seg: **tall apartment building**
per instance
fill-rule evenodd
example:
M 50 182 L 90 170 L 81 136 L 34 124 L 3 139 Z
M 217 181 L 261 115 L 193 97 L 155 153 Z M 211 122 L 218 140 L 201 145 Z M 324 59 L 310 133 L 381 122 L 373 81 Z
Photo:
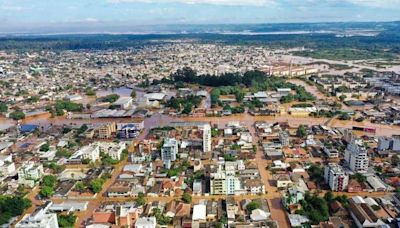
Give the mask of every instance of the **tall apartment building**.
M 211 127 L 209 123 L 205 122 L 173 122 L 168 125 L 169 126 L 173 127 L 186 128 L 196 128 L 201 131 L 202 142 L 203 152 L 208 152 L 212 150 L 211 145 L 212 145 L 211 134 Z
M 339 192 L 346 190 L 348 185 L 349 180 L 349 176 L 346 174 L 341 166 L 333 163 L 331 163 L 327 165 L 329 166 L 325 166 L 324 175 L 326 183 L 329 185 L 332 191 L 341 191 Z
M 356 138 L 351 129 L 344 129 L 343 133 L 343 137 L 344 141 L 348 142 L 346 143 L 352 143 L 350 142 L 356 139 Z
M 164 144 L 161 149 L 161 158 L 164 163 L 164 167 L 168 169 L 171 168 L 171 163 L 176 160 L 176 156 L 178 152 L 178 143 L 176 139 L 170 138 L 166 138 Z
M 59 228 L 58 223 L 57 214 L 55 213 L 48 213 L 48 211 L 52 204 L 51 202 L 48 202 L 41 207 L 36 209 L 32 214 L 28 214 L 19 222 L 14 226 L 17 228 Z
M 236 191 L 236 190 L 240 189 L 240 181 L 238 177 L 237 178 L 234 171 L 230 171 L 232 172 L 226 172 L 226 194 L 229 195 L 234 195 Z
M 283 147 L 284 146 L 289 146 L 290 142 L 289 140 L 289 136 L 287 132 L 286 131 L 282 131 L 280 132 L 279 133 L 279 139 Z
M 368 169 L 368 164 L 369 160 L 368 155 L 366 148 L 362 145 L 362 141 L 360 140 L 352 140 L 348 145 L 345 151 L 345 159 L 350 169 L 355 172 L 365 173 Z
M 211 173 L 210 188 L 211 189 L 210 193 L 213 195 L 234 195 L 236 191 L 240 190 L 241 186 L 240 179 L 236 176 L 235 171 L 229 171 L 223 170 L 222 165 L 220 165 L 216 173 Z
M 207 152 L 211 151 L 211 143 L 212 139 L 211 138 L 211 127 L 209 123 L 201 125 L 199 127 L 203 132 L 203 152 Z
M 112 122 L 113 123 L 107 123 L 102 125 L 97 128 L 98 136 L 98 138 L 103 139 L 107 139 L 112 138 L 113 134 L 116 133 L 117 129 L 117 127 L 116 123 Z
M 222 166 L 219 166 L 218 171 L 215 173 L 211 173 L 210 186 L 210 191 L 211 195 L 226 195 L 227 192 L 226 187 L 226 175 L 224 171 L 222 170 Z

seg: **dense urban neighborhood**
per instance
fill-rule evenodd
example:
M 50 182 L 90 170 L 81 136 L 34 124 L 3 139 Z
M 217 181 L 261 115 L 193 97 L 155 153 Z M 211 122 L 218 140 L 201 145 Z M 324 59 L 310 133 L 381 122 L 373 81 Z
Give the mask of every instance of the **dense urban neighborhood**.
M 32 49 L 0 50 L 0 227 L 33 228 L 84 227 L 92 228 L 119 227 L 154 228 L 159 227 L 191 228 L 224 227 L 250 228 L 255 227 L 319 227 L 323 228 L 370 227 L 400 227 L 400 77 L 399 58 L 391 60 L 335 60 L 304 56 L 310 49 L 303 46 L 289 48 L 204 42 L 194 39 L 184 38 L 177 40 L 147 41 L 140 46 L 126 49 L 42 50 Z

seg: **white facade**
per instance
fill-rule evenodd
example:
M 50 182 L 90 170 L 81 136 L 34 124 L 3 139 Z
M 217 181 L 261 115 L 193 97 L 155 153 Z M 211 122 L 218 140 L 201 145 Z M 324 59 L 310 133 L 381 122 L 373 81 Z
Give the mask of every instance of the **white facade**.
M 135 228 L 155 228 L 157 224 L 156 219 L 155 217 L 142 217 L 137 219 L 135 224 Z
M 213 195 L 233 195 L 240 191 L 241 189 L 241 184 L 240 179 L 236 176 L 235 171 L 231 170 L 227 171 L 222 169 L 222 165 L 220 165 L 217 172 L 215 173 L 211 173 L 210 189 L 211 189 L 210 193 Z
M 178 143 L 176 139 L 169 138 L 167 139 L 166 139 L 162 148 L 161 149 L 161 158 L 164 163 L 164 166 L 169 169 L 171 166 L 171 162 L 176 160 L 176 156 L 178 152 Z
M 235 172 L 227 172 L 226 175 L 226 194 L 229 195 L 234 195 L 236 191 L 240 189 L 240 182 L 239 178 L 235 176 Z
M 47 213 L 51 205 L 50 201 L 44 207 L 39 209 L 33 213 L 31 214 L 26 215 L 21 221 L 17 223 L 15 227 L 18 228 L 59 228 L 58 224 L 57 215 L 56 213 Z
M 88 159 L 92 162 L 94 162 L 99 159 L 100 159 L 100 149 L 99 145 L 95 144 L 90 144 L 92 145 L 85 146 L 80 149 L 73 154 L 70 159 Z
M 13 161 L 12 160 L 12 156 L 11 154 L 9 155 L 0 155 L 0 179 L 3 178 L 7 177 L 9 175 L 13 174 L 15 171 L 15 165 Z
M 205 124 L 200 126 L 201 130 L 202 128 L 203 134 L 203 152 L 207 152 L 211 151 L 211 141 L 212 143 L 211 134 L 211 128 L 210 124 Z
M 368 161 L 369 161 L 367 152 L 366 148 L 362 145 L 362 141 L 358 140 L 352 140 L 348 145 L 345 152 L 345 159 L 350 169 L 355 172 L 365 173 L 368 169 Z
M 343 171 L 342 167 L 336 164 L 331 163 L 327 165 L 329 166 L 325 166 L 325 170 L 324 174 L 325 180 L 328 184 L 330 187 L 332 191 L 343 191 L 347 188 L 349 180 L 349 176 Z
M 108 154 L 112 159 L 117 160 L 121 160 L 121 156 L 124 149 L 126 149 L 126 144 L 122 142 L 118 143 L 111 143 L 103 142 L 99 142 L 98 144 L 102 152 Z
M 26 162 L 28 163 L 24 163 L 22 167 L 18 170 L 18 183 L 21 184 L 31 187 L 32 187 L 40 180 L 43 175 L 43 168 L 42 164 L 37 164 L 33 162 Z

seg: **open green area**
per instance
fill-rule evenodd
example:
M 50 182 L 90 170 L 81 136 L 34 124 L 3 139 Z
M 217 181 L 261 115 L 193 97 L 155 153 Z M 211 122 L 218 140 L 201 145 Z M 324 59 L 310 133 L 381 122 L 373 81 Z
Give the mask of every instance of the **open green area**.
M 213 105 L 223 105 L 219 100 L 220 95 L 234 95 L 237 102 L 242 102 L 246 92 L 270 91 L 274 91 L 280 88 L 289 88 L 295 91 L 295 95 L 290 94 L 282 98 L 280 102 L 287 103 L 297 100 L 302 102 L 309 101 L 314 101 L 316 98 L 311 93 L 307 92 L 303 86 L 299 86 L 292 83 L 287 82 L 285 78 L 272 76 L 267 76 L 264 72 L 258 71 L 249 71 L 243 74 L 235 73 L 229 73 L 218 75 L 198 75 L 197 72 L 190 68 L 186 67 L 172 74 L 171 75 L 170 79 L 164 79 L 163 82 L 174 83 L 180 83 L 199 84 L 199 85 L 215 87 L 211 93 L 211 101 Z M 225 109 L 231 109 L 233 113 L 241 113 L 244 107 L 240 107 L 237 110 L 231 107 L 225 106 Z M 257 106 L 257 101 L 251 101 L 251 106 Z
M 173 97 L 168 101 L 165 103 L 166 107 L 168 107 L 173 108 L 179 112 L 182 111 L 183 114 L 189 114 L 192 110 L 195 107 L 199 107 L 199 104 L 200 106 L 202 100 L 201 97 L 193 95 L 188 95 L 190 96 L 182 97 Z

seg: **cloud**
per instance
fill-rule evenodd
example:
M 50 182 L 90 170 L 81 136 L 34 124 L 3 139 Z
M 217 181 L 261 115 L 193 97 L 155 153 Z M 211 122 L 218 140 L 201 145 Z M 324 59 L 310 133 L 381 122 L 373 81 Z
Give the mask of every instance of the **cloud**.
M 272 4 L 276 4 L 274 0 L 108 0 L 108 2 L 113 3 L 173 3 L 194 4 L 204 4 L 217 5 L 238 6 L 264 6 Z
M 400 8 L 400 0 L 106 0 L 110 3 L 149 3 L 170 3 L 193 4 L 223 5 L 230 6 L 274 6 L 278 5 L 282 7 L 312 7 L 324 5 L 327 6 L 336 6 L 352 4 L 352 5 L 364 7 L 389 8 Z
M 357 5 L 365 6 L 369 7 L 386 8 L 400 8 L 400 0 L 345 0 L 348 2 Z

